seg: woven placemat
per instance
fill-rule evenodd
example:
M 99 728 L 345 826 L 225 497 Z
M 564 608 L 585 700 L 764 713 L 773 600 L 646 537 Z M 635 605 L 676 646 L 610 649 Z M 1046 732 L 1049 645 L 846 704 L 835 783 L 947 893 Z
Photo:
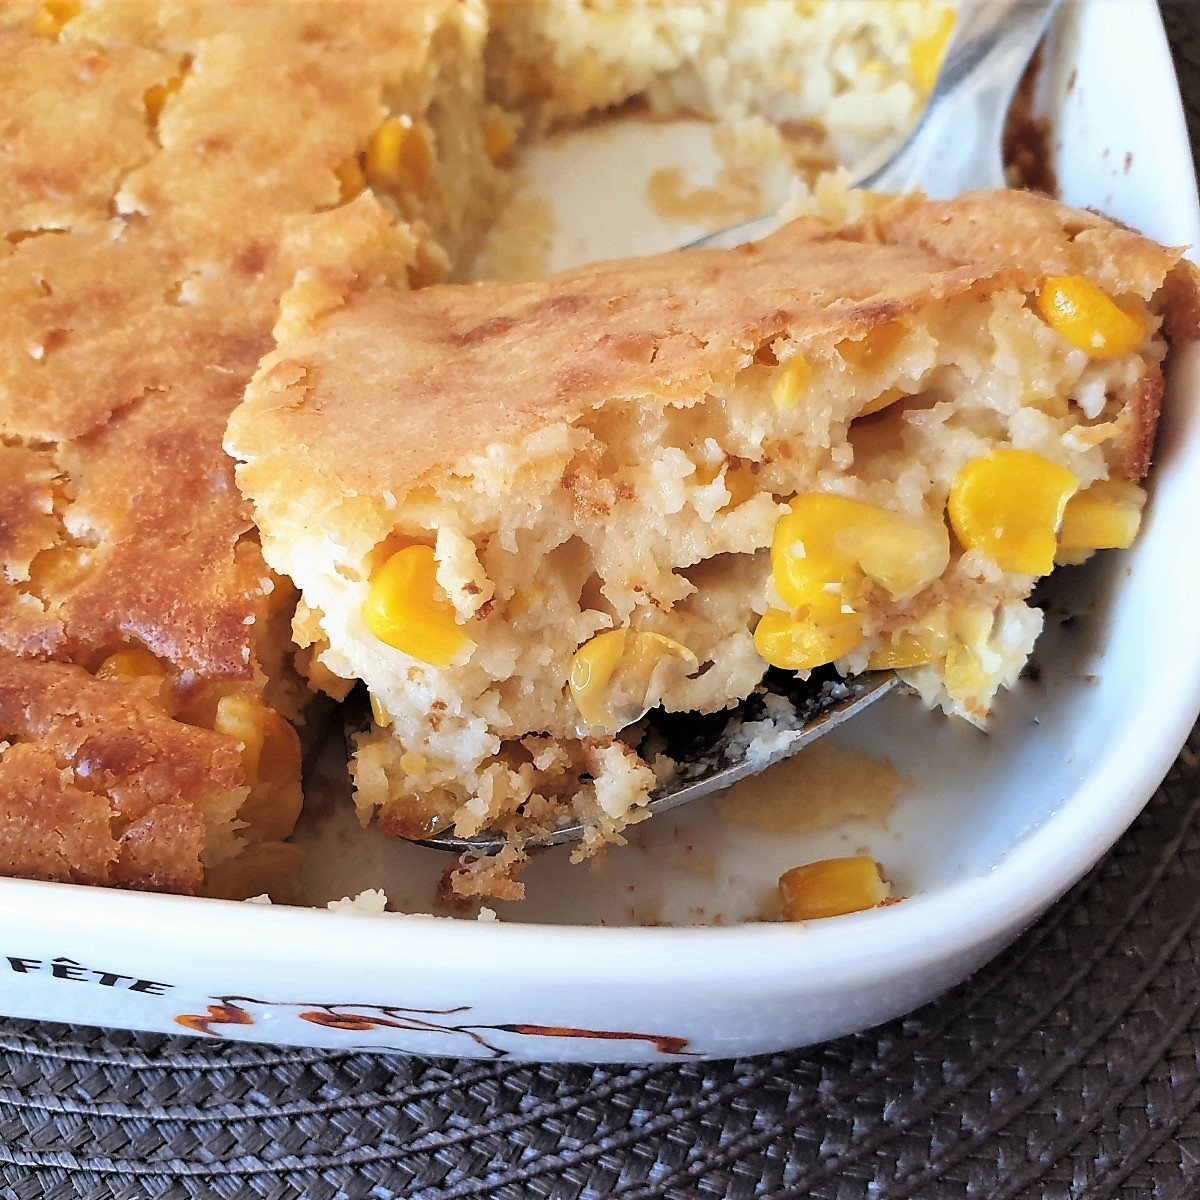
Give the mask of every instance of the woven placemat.
M 290 1050 L 0 1020 L 0 1197 L 329 1199 L 362 1197 L 673 1200 L 708 1197 L 933 1198 L 1200 1197 L 1200 726 L 1162 788 L 1102 864 L 1010 949 L 968 982 L 905 1019 L 816 1048 L 749 1060 L 631 1068 L 546 1066 Z M 1200 147 L 1200 5 L 1180 0 L 1163 8 L 1188 106 L 1193 145 Z

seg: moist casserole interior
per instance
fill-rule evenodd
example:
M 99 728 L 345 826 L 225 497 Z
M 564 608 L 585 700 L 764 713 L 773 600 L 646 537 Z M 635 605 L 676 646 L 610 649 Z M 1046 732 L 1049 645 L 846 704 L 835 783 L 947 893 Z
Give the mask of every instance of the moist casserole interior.
M 533 283 L 435 287 L 327 286 L 317 301 L 306 281 L 284 299 L 277 340 L 231 420 L 227 443 L 255 512 L 267 560 L 302 592 L 296 631 L 334 680 L 366 682 L 377 719 L 358 742 L 352 767 L 360 811 L 401 836 L 499 827 L 512 835 L 500 858 L 463 860 L 449 878 L 457 893 L 518 896 L 523 835 L 571 815 L 589 826 L 578 855 L 593 853 L 639 816 L 657 777 L 628 728 L 654 703 L 676 710 L 718 711 L 752 691 L 767 668 L 895 666 L 932 703 L 982 724 L 997 689 L 1015 681 L 1041 625 L 1027 599 L 1037 576 L 1102 546 L 1124 544 L 1136 526 L 1162 387 L 1163 335 L 1195 336 L 1195 271 L 1178 255 L 1100 218 L 1027 193 L 1002 192 L 931 204 L 914 197 L 880 202 L 851 224 L 800 219 L 758 245 L 611 263 Z

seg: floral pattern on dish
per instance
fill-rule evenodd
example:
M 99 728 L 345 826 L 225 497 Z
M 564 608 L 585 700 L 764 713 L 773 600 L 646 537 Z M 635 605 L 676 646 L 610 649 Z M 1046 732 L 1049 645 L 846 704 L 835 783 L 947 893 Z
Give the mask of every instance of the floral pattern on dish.
M 477 1048 L 497 1058 L 507 1057 L 510 1052 L 484 1035 L 516 1035 L 521 1038 L 541 1037 L 648 1043 L 659 1053 L 666 1056 L 693 1057 L 696 1053 L 688 1049 L 689 1039 L 682 1036 L 619 1030 L 599 1030 L 521 1022 L 490 1025 L 483 1024 L 443 1022 L 427 1018 L 448 1017 L 471 1012 L 470 1005 L 444 1009 L 420 1009 L 401 1006 L 347 1003 L 337 1004 L 269 1001 L 239 996 L 215 998 L 203 1014 L 188 1013 L 175 1015 L 173 1022 L 192 1032 L 220 1038 L 227 1034 L 216 1026 L 248 1026 L 257 1024 L 249 1008 L 253 1006 L 289 1010 L 300 1021 L 353 1034 L 385 1029 L 468 1038 Z

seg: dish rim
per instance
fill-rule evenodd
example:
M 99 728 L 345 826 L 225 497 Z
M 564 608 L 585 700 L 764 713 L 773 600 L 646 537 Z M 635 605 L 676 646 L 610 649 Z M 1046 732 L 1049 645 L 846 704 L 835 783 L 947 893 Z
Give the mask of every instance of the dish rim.
M 1196 626 L 1183 650 L 1160 670 L 1155 690 L 1177 702 L 1168 715 L 1161 703 L 1136 708 L 1074 791 L 1066 795 L 1050 817 L 1021 837 L 992 871 L 953 882 L 895 905 L 824 922 L 671 927 L 534 924 L 511 920 L 491 922 L 407 914 L 349 915 L 313 908 L 266 905 L 0 877 L 0 913 L 27 926 L 73 927 L 74 931 L 136 929 L 139 943 L 177 946 L 181 925 L 188 925 L 189 950 L 226 956 L 235 946 L 269 960 L 294 959 L 296 947 L 320 942 L 326 960 L 365 963 L 390 971 L 412 958 L 434 965 L 467 961 L 500 975 L 526 973 L 529 961 L 554 961 L 560 981 L 611 980 L 616 972 L 635 986 L 661 988 L 661 978 L 735 989 L 752 975 L 759 990 L 788 990 L 800 979 L 819 976 L 823 988 L 885 974 L 892 964 L 913 970 L 977 946 L 1033 919 L 1092 867 L 1135 818 L 1169 770 L 1200 711 L 1200 625 Z M 1191 378 L 1193 409 L 1200 400 L 1200 343 L 1176 349 L 1172 378 Z M 1182 106 L 1178 104 L 1160 118 L 1174 127 L 1172 138 L 1190 147 Z M 1142 9 L 1153 9 L 1164 61 L 1172 62 L 1161 20 L 1153 0 L 1142 0 Z M 1188 217 L 1200 244 L 1200 208 L 1193 176 Z M 1200 426 L 1193 418 L 1188 458 L 1200 457 Z M 720 955 L 696 954 L 700 945 Z

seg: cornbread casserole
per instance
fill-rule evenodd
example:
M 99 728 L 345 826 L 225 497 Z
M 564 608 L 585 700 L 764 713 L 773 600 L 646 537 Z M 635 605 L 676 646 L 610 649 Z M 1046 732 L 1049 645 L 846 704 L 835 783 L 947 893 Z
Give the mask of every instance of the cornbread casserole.
M 305 280 L 283 299 L 276 351 L 266 356 L 228 428 L 240 488 L 253 502 L 266 560 L 301 590 L 297 634 L 334 678 L 368 685 L 376 724 L 358 740 L 353 769 L 361 816 L 380 810 L 384 832 L 415 837 L 452 825 L 462 834 L 495 827 L 513 835 L 506 855 L 461 863 L 450 880 L 460 894 L 520 895 L 521 834 L 571 815 L 589 826 L 580 855 L 619 838 L 656 783 L 627 728 L 655 703 L 672 710 L 717 711 L 752 691 L 769 663 L 785 669 L 895 667 L 933 704 L 982 724 L 996 690 L 1014 682 L 1040 628 L 1041 614 L 1025 603 L 1036 578 L 1097 548 L 1128 545 L 1137 527 L 1161 390 L 1165 337 L 1196 336 L 1196 271 L 1173 253 L 1103 219 L 1030 194 L 1004 191 L 931 204 L 912 197 L 881 202 L 849 226 L 802 218 L 758 245 L 605 264 L 539 282 L 407 289 L 356 283 L 315 296 Z
M 505 167 L 516 137 L 631 98 L 664 72 L 681 79 L 679 16 L 685 6 L 700 78 L 713 79 L 727 56 L 719 39 L 744 20 L 740 5 L 622 5 L 641 33 L 588 6 L 488 6 L 481 0 L 314 0 L 1 0 L 0 10 L 0 500 L 0 872 L 51 879 L 230 895 L 286 891 L 297 853 L 286 841 L 300 808 L 299 743 L 293 730 L 310 698 L 301 674 L 328 670 L 291 659 L 292 586 L 268 569 L 221 443 L 226 420 L 270 341 L 280 296 L 304 272 L 290 308 L 322 307 L 324 292 L 377 283 L 407 287 L 463 273 L 504 191 Z M 811 102 L 808 110 L 767 115 L 812 123 L 827 99 L 836 122 L 819 136 L 862 130 L 852 97 L 870 94 L 889 133 L 909 122 L 946 38 L 945 4 L 878 2 L 864 25 L 861 6 L 813 6 L 773 0 L 754 7 L 779 43 L 808 49 L 776 56 Z M 575 57 L 589 49 L 620 84 L 580 98 L 563 75 L 533 82 L 533 60 L 550 38 Z M 763 61 L 749 54 L 721 91 L 684 107 L 750 113 L 745 87 Z

